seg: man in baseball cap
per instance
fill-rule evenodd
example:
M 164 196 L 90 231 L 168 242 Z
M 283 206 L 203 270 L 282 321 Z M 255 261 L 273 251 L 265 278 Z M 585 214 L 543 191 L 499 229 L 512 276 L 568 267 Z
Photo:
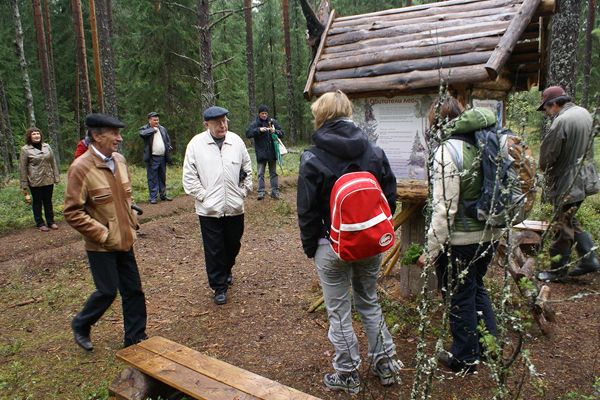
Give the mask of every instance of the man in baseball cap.
M 543 138 L 540 147 L 540 169 L 544 172 L 546 184 L 544 191 L 545 198 L 552 202 L 557 220 L 554 240 L 549 249 L 552 260 L 549 270 L 540 272 L 537 279 L 547 281 L 560 281 L 569 276 L 577 276 L 593 272 L 600 271 L 600 263 L 594 250 L 595 244 L 591 235 L 583 230 L 575 215 L 585 198 L 600 191 L 600 182 L 594 163 L 592 117 L 586 109 L 575 105 L 561 86 L 550 86 L 542 92 L 542 103 L 538 109 L 554 119 L 549 131 Z M 576 266 L 569 270 L 570 254 L 574 243 L 580 259 Z
M 107 114 L 90 114 L 85 118 L 89 130 L 90 144 L 86 152 L 73 161 L 68 171 L 67 184 L 64 200 L 64 219 L 75 229 L 83 235 L 90 269 L 96 289 L 90 296 L 81 311 L 76 315 L 71 324 L 75 342 L 86 351 L 92 351 L 93 347 L 90 336 L 91 328 L 112 304 L 119 290 L 122 299 L 124 326 L 124 346 L 128 346 L 146 339 L 146 311 L 145 298 L 133 249 L 136 238 L 137 219 L 131 208 L 132 202 L 132 185 L 125 158 L 116 151 L 122 140 L 120 131 L 125 125 L 115 117 Z

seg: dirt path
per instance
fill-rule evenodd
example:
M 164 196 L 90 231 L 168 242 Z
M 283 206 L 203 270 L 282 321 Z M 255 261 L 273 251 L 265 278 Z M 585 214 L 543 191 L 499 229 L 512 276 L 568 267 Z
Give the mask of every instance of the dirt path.
M 248 199 L 242 248 L 234 272 L 234 281 L 227 306 L 214 306 L 203 268 L 203 251 L 192 200 L 186 196 L 156 205 L 144 204 L 141 234 L 135 249 L 147 298 L 149 334 L 163 336 L 223 360 L 324 399 L 340 399 L 348 396 L 326 390 L 321 383 L 323 374 L 331 369 L 332 348 L 327 339 L 327 320 L 323 310 L 309 315 L 305 310 L 312 300 L 320 295 L 313 265 L 302 253 L 295 215 L 295 188 L 287 184 L 282 201 Z M 91 332 L 96 351 L 86 355 L 72 343 L 69 322 L 93 289 L 79 235 L 63 223 L 58 231 L 44 234 L 32 229 L 13 232 L 3 237 L 0 252 L 0 364 L 0 399 L 104 399 L 106 387 L 123 366 L 113 358 L 122 341 L 122 319 L 118 301 Z M 600 376 L 600 295 L 600 273 L 568 285 L 552 285 L 554 299 L 564 299 L 582 292 L 597 294 L 556 304 L 558 315 L 557 331 L 553 338 L 543 338 L 534 326 L 527 340 L 537 369 L 542 375 L 543 385 L 526 384 L 524 398 L 556 398 L 572 390 L 591 395 L 594 378 Z M 405 398 L 410 391 L 414 372 L 415 330 L 414 303 L 400 303 L 399 308 L 408 319 L 394 338 L 401 358 L 408 368 L 401 373 L 404 383 L 385 390 L 363 369 L 367 390 L 356 398 L 391 399 Z M 492 383 L 483 367 L 479 375 L 465 378 L 442 375 L 447 379 L 435 381 L 433 399 L 491 399 Z M 391 296 L 395 297 L 397 278 L 393 276 L 383 282 Z M 362 351 L 366 355 L 366 338 L 356 323 Z

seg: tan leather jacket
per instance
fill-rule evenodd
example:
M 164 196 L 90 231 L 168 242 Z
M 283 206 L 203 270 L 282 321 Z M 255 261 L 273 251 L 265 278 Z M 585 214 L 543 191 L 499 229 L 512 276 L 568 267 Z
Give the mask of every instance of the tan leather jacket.
M 127 251 L 131 249 L 136 238 L 137 218 L 131 209 L 132 199 L 132 190 L 130 177 L 125 159 L 121 154 L 113 153 L 113 158 L 115 162 L 115 171 L 114 175 L 103 160 L 91 148 L 74 161 L 67 172 L 67 184 L 64 202 L 64 218 L 70 225 L 84 236 L 86 250 L 103 252 L 116 251 Z
M 29 187 L 40 187 L 55 184 L 59 182 L 60 174 L 59 170 L 56 164 L 52 149 L 48 144 L 43 143 L 40 151 L 32 145 L 27 144 L 21 148 L 20 157 L 20 183 L 21 189 L 26 189 Z

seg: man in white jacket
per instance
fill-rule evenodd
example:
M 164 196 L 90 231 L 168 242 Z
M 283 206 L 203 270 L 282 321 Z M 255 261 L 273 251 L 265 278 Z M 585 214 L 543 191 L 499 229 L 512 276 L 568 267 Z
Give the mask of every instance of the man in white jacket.
M 194 136 L 187 146 L 183 168 L 183 186 L 186 193 L 195 198 L 195 209 L 198 214 L 203 242 L 206 268 L 209 284 L 214 293 L 214 303 L 221 305 L 227 302 L 226 292 L 232 281 L 232 268 L 241 246 L 240 242 L 244 227 L 244 200 L 252 188 L 252 174 L 250 157 L 243 141 L 237 134 L 228 131 L 228 109 L 212 106 L 203 112 L 205 131 Z

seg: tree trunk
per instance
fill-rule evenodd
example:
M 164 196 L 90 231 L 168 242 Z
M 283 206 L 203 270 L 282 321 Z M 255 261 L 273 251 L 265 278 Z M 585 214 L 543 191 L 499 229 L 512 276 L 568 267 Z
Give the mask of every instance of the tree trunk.
M 16 50 L 19 57 L 19 62 L 22 78 L 26 103 L 28 122 L 28 126 L 36 126 L 36 121 L 32 93 L 28 69 L 28 65 L 26 60 L 23 42 L 23 33 L 20 14 L 18 6 L 17 0 L 11 0 L 11 4 L 15 26 L 15 38 Z
M 1 152 L 3 163 L 3 177 L 8 178 L 13 171 L 13 166 L 16 159 L 16 152 L 13 134 L 9 118 L 8 109 L 8 104 L 4 87 L 4 82 L 0 78 L 0 140 Z
M 587 23 L 585 33 L 585 44 L 583 68 L 583 87 L 582 106 L 586 108 L 589 106 L 589 92 L 591 68 L 592 56 L 592 46 L 593 40 L 592 31 L 594 30 L 595 22 L 596 0 L 588 0 L 588 8 Z
M 210 12 L 208 0 L 198 0 L 197 5 L 197 16 L 199 35 L 200 76 L 201 110 L 202 111 L 209 107 L 214 105 L 215 101 L 214 81 L 213 77 L 212 66 L 213 62 L 212 57 L 211 35 L 209 17 Z
M 297 127 L 296 129 L 297 116 L 294 93 L 294 86 L 292 68 L 292 59 L 290 37 L 289 10 L 289 5 L 288 0 L 283 0 L 282 3 L 284 40 L 285 62 L 285 70 L 287 86 L 287 98 L 288 110 L 289 128 L 288 130 L 290 139 L 294 144 L 297 140 Z
M 102 81 L 104 104 L 104 109 L 106 113 L 116 116 L 118 115 L 117 102 L 116 86 L 115 65 L 111 40 L 111 28 L 112 24 L 111 11 L 109 8 L 109 0 L 96 0 L 96 18 L 98 30 L 99 48 L 100 52 Z
M 53 100 L 56 96 L 52 88 L 48 54 L 48 50 L 46 46 L 46 41 L 42 11 L 40 0 L 33 0 L 34 21 L 37 40 L 38 52 L 38 56 L 41 67 L 42 77 L 42 84 L 44 92 L 44 96 L 47 112 L 49 137 L 54 149 L 55 157 L 58 165 L 60 165 L 60 158 L 61 150 L 59 134 L 59 124 L 58 113 Z
M 576 81 L 577 49 L 578 37 L 580 25 L 581 0 L 561 0 L 560 5 L 560 12 L 553 17 L 550 41 L 550 56 L 548 76 L 547 82 L 548 86 L 559 85 L 564 88 L 571 98 L 575 98 Z
M 256 112 L 256 93 L 254 67 L 253 31 L 252 14 L 252 0 L 244 0 L 244 14 L 246 30 L 246 51 L 247 71 L 248 93 L 249 120 L 252 120 L 255 112 Z
M 100 61 L 100 53 L 99 46 L 97 22 L 96 15 L 96 9 L 95 0 L 89 0 L 90 16 L 90 23 L 92 39 L 93 57 L 94 61 L 95 77 L 97 97 L 97 107 L 100 112 L 104 112 L 104 101 L 103 94 L 102 75 Z
M 87 59 L 87 52 L 85 42 L 83 19 L 82 10 L 80 0 L 71 0 L 74 24 L 74 29 L 76 40 L 76 50 L 77 70 L 79 89 L 78 95 L 80 95 L 85 113 L 92 113 L 92 105 L 90 88 Z M 79 111 L 80 105 L 78 102 L 77 108 Z
M 56 84 L 55 67 L 53 54 L 52 37 L 52 28 L 50 15 L 49 0 L 44 0 L 44 6 L 43 11 L 44 15 L 43 19 L 44 23 L 44 27 L 46 39 L 46 45 L 48 57 L 48 62 L 50 83 L 52 96 L 53 109 L 56 110 L 56 114 L 57 122 L 59 118 L 57 93 Z M 61 152 L 62 157 L 62 147 L 55 149 L 55 152 Z

